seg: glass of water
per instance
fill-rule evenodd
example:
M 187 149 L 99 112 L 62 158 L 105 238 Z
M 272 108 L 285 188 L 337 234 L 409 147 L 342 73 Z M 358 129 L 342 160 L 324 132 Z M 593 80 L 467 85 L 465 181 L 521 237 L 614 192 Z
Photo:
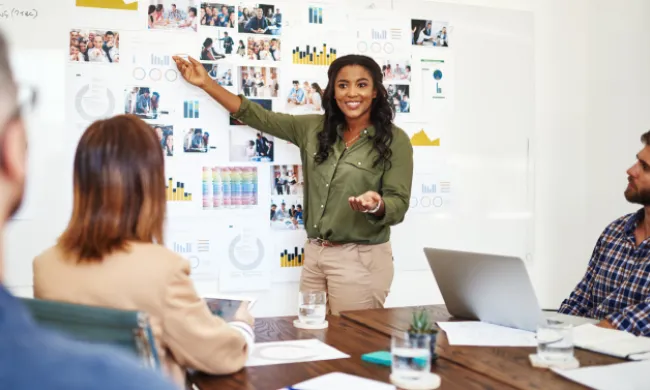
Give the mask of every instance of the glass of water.
M 397 335 L 393 335 L 391 345 L 392 365 L 391 367 L 393 376 L 400 380 L 412 381 L 416 381 L 429 374 L 431 368 L 430 335 L 426 334 L 414 334 L 405 333 Z
M 299 321 L 304 324 L 311 325 L 320 325 L 324 323 L 326 315 L 326 292 L 322 291 L 301 291 L 299 294 Z
M 557 319 L 548 318 L 546 323 L 538 326 L 536 338 L 537 338 L 537 351 L 538 357 L 544 360 L 557 362 L 571 360 L 574 354 L 573 335 L 573 325 Z

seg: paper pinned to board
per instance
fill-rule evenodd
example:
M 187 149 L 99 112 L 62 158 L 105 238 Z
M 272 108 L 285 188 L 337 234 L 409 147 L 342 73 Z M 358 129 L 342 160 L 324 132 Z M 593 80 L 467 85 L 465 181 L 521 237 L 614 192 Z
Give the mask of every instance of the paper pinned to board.
M 447 338 L 450 345 L 483 346 L 513 346 L 533 347 L 538 345 L 534 333 L 522 330 L 510 328 L 483 322 L 473 321 L 465 321 L 461 322 L 437 322 L 438 326 L 446 332 Z
M 648 389 L 648 372 L 650 369 L 650 361 L 643 361 L 639 362 L 630 362 L 601 366 L 595 366 L 569 370 L 552 369 L 553 372 L 567 379 L 596 390 L 637 390 Z
M 349 358 L 350 356 L 316 339 L 300 340 L 260 343 L 256 343 L 246 364 L 246 367 L 250 367 L 305 362 Z

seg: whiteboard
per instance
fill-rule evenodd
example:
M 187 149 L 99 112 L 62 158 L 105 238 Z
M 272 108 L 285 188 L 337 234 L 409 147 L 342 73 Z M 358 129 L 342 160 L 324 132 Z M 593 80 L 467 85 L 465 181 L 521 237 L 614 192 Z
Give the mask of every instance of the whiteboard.
M 411 30 L 411 18 L 447 22 L 450 47 L 413 47 L 407 32 L 397 39 L 407 41 L 404 49 L 376 54 L 379 64 L 409 62 L 412 70 L 409 86 L 410 112 L 397 114 L 396 124 L 413 134 L 423 128 L 432 141 L 441 140 L 434 153 L 417 147 L 412 206 L 404 222 L 391 230 L 397 272 L 428 269 L 422 250 L 424 246 L 514 255 L 528 259 L 532 250 L 534 156 L 530 155 L 535 119 L 533 13 L 422 1 L 405 1 L 391 10 L 386 2 L 377 2 L 375 9 L 358 10 L 338 1 L 309 2 L 271 2 L 282 9 L 286 23 L 282 35 L 282 62 L 263 65 L 280 68 L 280 96 L 285 96 L 290 78 L 323 80 L 325 69 L 294 73 L 291 49 L 304 43 L 303 37 L 327 32 L 342 54 L 374 49 L 373 40 L 394 29 Z M 0 19 L 0 26 L 11 42 L 16 72 L 21 81 L 37 84 L 42 91 L 38 119 L 30 122 L 30 176 L 26 205 L 10 228 L 11 244 L 8 248 L 8 279 L 12 285 L 31 285 L 31 258 L 53 243 L 67 222 L 71 210 L 72 188 L 71 168 L 77 139 L 89 122 L 77 120 L 74 103 L 78 89 L 88 85 L 112 91 L 117 103 L 102 108 L 105 114 L 120 114 L 125 88 L 133 86 L 134 66 L 147 65 L 151 54 L 165 56 L 182 52 L 197 56 L 204 38 L 215 33 L 150 32 L 146 28 L 146 8 L 153 0 L 140 1 L 140 11 L 100 10 L 76 7 L 75 1 L 19 0 L 4 3 L 4 8 L 37 9 L 38 17 L 26 16 Z M 242 221 L 269 229 L 264 245 L 272 260 L 282 251 L 298 247 L 305 237 L 300 231 L 275 232 L 268 223 L 268 206 L 278 200 L 271 187 L 272 163 L 258 163 L 259 208 L 198 212 L 182 204 L 173 205 L 167 223 L 168 232 L 186 235 L 196 232 L 197 239 L 219 241 L 219 234 Z M 68 65 L 68 35 L 71 28 L 117 30 L 120 34 L 120 66 L 102 68 L 102 72 Z M 153 85 L 163 91 L 176 115 L 181 115 L 183 100 L 197 100 L 212 117 L 219 145 L 230 142 L 232 132 L 240 132 L 226 123 L 228 115 L 198 91 L 181 83 L 167 85 L 163 82 Z M 197 197 L 201 187 L 199 168 L 220 165 L 247 165 L 228 159 L 227 145 L 213 155 L 172 157 L 174 175 L 187 176 Z M 445 104 L 432 110 L 424 96 L 436 87 L 421 69 L 429 60 L 444 61 Z M 309 5 L 320 5 L 331 18 L 322 26 L 309 25 L 305 20 Z M 291 146 L 276 141 L 279 156 L 275 164 L 299 164 L 298 154 Z M 297 280 L 297 271 L 273 269 L 273 281 L 285 283 Z M 193 126 L 183 117 L 177 123 L 184 131 Z M 231 60 L 233 68 L 252 65 L 243 60 Z M 284 111 L 279 96 L 272 109 Z M 48 31 L 47 39 L 34 33 L 35 29 Z M 434 186 L 442 201 L 430 193 Z M 196 5 L 200 2 L 185 0 L 184 5 Z

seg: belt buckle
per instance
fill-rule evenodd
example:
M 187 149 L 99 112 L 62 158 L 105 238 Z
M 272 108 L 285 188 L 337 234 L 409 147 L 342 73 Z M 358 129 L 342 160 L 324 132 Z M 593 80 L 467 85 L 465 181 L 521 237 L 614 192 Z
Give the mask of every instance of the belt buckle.
M 316 240 L 318 245 L 324 247 L 329 247 L 331 246 L 329 241 L 321 238 L 317 238 Z

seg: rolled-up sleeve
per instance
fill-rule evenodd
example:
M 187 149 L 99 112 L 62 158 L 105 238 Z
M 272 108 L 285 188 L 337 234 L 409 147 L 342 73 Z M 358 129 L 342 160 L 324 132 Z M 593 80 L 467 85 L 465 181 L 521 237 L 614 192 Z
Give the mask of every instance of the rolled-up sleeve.
M 413 174 L 413 149 L 409 138 L 403 130 L 396 128 L 393 144 L 391 145 L 392 155 L 390 168 L 385 171 L 382 177 L 382 185 L 380 191 L 384 205 L 385 211 L 383 217 L 377 217 L 370 214 L 366 214 L 369 221 L 373 224 L 378 224 L 388 226 L 396 225 L 402 222 L 409 207 L 410 203 Z
M 228 324 L 222 319 L 212 314 L 205 303 L 197 294 L 189 276 L 190 270 L 188 262 L 183 262 L 171 275 L 166 290 L 163 307 L 164 311 L 163 316 L 164 340 L 178 363 L 186 367 L 210 374 L 230 374 L 241 370 L 247 360 L 250 348 L 247 339 L 240 329 Z

